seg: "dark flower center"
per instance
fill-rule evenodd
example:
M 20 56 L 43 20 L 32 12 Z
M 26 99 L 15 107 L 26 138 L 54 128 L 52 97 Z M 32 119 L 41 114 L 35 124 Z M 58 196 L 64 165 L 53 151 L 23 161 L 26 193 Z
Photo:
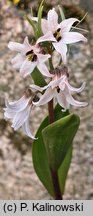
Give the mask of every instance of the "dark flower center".
M 61 28 L 58 28 L 53 35 L 54 35 L 54 36 L 58 42 L 60 41 L 62 37 L 61 38 L 60 32 Z
M 57 93 L 60 93 L 60 89 L 61 88 L 57 87 Z
M 39 99 L 38 95 L 35 95 L 35 97 L 33 99 L 34 102 L 38 102 L 39 100 Z
M 31 50 L 27 52 L 26 55 L 29 61 L 33 62 L 37 61 L 37 56 L 38 55 L 34 54 L 33 50 Z

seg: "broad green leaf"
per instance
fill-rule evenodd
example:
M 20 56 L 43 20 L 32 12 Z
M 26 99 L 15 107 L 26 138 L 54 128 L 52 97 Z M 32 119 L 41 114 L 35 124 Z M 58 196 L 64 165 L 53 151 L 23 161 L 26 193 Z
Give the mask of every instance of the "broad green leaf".
M 44 129 L 49 123 L 48 118 L 47 116 L 41 124 L 37 132 L 36 137 L 38 137 L 38 139 L 34 141 L 32 149 L 32 153 L 33 163 L 35 170 L 39 178 L 45 187 L 52 196 L 54 196 L 53 184 L 52 183 L 51 175 L 49 166 L 48 161 L 47 155 L 45 147 L 42 136 L 42 129 Z M 69 114 L 68 111 L 64 113 L 62 113 L 61 108 L 58 104 L 55 109 L 55 121 Z M 64 173 L 63 174 L 64 176 Z
M 35 84 L 41 87 L 42 87 L 48 84 L 46 82 L 42 75 L 37 68 L 35 68 L 31 75 L 33 79 Z
M 71 114 L 55 122 L 50 125 L 47 126 L 42 132 L 43 138 L 45 145 L 48 157 L 48 159 L 50 166 L 52 170 L 56 170 L 57 171 L 62 163 L 67 153 L 69 148 L 71 145 L 73 141 L 73 139 L 76 133 L 79 126 L 80 121 L 78 116 L 74 114 Z
M 64 194 L 66 180 L 67 176 L 71 161 L 72 158 L 72 154 L 73 146 L 71 145 L 67 153 L 65 158 L 58 171 L 59 182 L 62 195 L 63 194 Z

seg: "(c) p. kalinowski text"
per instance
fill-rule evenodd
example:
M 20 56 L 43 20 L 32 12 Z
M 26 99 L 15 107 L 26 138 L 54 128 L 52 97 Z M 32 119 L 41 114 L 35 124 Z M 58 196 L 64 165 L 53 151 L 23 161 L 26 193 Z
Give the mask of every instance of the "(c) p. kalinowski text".
M 83 203 L 79 204 L 77 203 L 70 205 L 63 204 L 61 205 L 56 205 L 52 204 L 52 205 L 48 203 L 42 204 L 36 203 L 32 203 L 32 211 L 80 211 L 78 212 L 83 211 Z

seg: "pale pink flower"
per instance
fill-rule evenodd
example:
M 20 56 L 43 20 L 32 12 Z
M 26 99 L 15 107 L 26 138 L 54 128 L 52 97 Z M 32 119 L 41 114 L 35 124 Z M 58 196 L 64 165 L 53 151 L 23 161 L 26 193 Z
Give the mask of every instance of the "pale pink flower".
M 19 53 L 12 59 L 12 63 L 14 67 L 15 68 L 20 69 L 20 73 L 21 73 L 23 77 L 25 77 L 31 73 L 32 73 L 36 66 L 38 69 L 44 76 L 51 77 L 51 74 L 50 74 L 48 69 L 45 63 L 51 56 L 48 54 L 45 55 L 41 53 L 41 49 L 40 49 L 39 45 L 35 44 L 36 45 L 31 45 L 29 44 L 28 37 L 26 37 L 23 44 L 22 44 L 15 42 L 9 42 L 8 47 L 9 49 L 13 51 L 17 51 Z
M 43 105 L 47 103 L 53 99 L 54 98 L 58 99 L 57 100 L 57 101 L 62 108 L 62 111 L 66 111 L 69 107 L 71 105 L 78 107 L 83 107 L 87 105 L 87 103 L 85 102 L 80 102 L 76 100 L 72 97 L 72 92 L 74 92 L 78 93 L 82 91 L 85 87 L 85 83 L 86 85 L 85 81 L 80 88 L 76 88 L 71 86 L 68 81 L 67 75 L 61 75 L 60 77 L 59 73 L 57 74 L 55 74 L 52 81 L 46 86 L 40 89 L 41 91 L 46 89 L 45 93 L 43 94 L 38 102 L 34 102 L 34 105 L 39 105 L 37 106 Z M 35 88 L 35 85 L 31 85 L 31 86 Z
M 30 90 L 31 89 L 27 90 L 25 95 L 18 100 L 13 102 L 8 102 L 8 100 L 5 101 L 6 107 L 5 109 L 4 107 L 4 116 L 6 120 L 11 119 L 12 121 L 12 127 L 13 127 L 15 131 L 21 128 L 24 133 L 29 137 L 33 139 L 35 139 L 35 138 L 31 132 L 30 129 L 29 121 L 30 119 L 30 114 L 33 107 L 33 102 L 31 98 L 31 94 Z M 33 90 L 35 91 L 34 88 Z
M 64 64 L 66 63 L 67 45 L 68 44 L 69 44 L 81 41 L 87 42 L 87 39 L 80 33 L 75 32 L 71 31 L 70 31 L 72 26 L 74 23 L 75 22 L 79 20 L 75 18 L 71 18 L 63 20 L 59 25 L 58 20 L 58 16 L 54 8 L 51 10 L 49 10 L 47 18 L 47 20 L 45 20 L 43 19 L 41 23 L 42 27 L 42 30 L 44 34 L 44 36 L 42 36 L 37 40 L 37 44 L 38 43 L 46 41 L 51 41 L 53 45 L 57 52 L 59 52 L 61 54 Z M 35 18 L 31 18 L 36 21 L 38 20 Z

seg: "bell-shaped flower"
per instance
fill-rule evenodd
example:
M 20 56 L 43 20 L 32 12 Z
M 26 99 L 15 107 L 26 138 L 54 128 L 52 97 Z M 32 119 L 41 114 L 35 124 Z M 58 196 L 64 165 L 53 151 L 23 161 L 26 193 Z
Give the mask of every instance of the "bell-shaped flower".
M 59 52 L 61 54 L 64 65 L 66 63 L 67 45 L 73 43 L 81 41 L 87 42 L 87 40 L 81 33 L 70 31 L 72 26 L 78 19 L 74 18 L 71 18 L 63 20 L 59 25 L 58 20 L 58 16 L 54 8 L 51 11 L 50 9 L 47 16 L 47 20 L 45 20 L 43 19 L 41 23 L 42 27 L 42 32 L 43 30 L 44 35 L 40 37 L 37 41 L 37 43 L 43 42 L 46 41 L 51 41 L 53 45 L 57 52 Z M 38 20 L 35 18 L 31 18 L 36 21 Z
M 36 66 L 38 69 L 44 76 L 51 77 L 51 74 L 50 74 L 48 69 L 45 63 L 51 56 L 48 54 L 44 54 L 46 55 L 42 54 L 42 52 L 40 46 L 36 44 L 34 45 L 30 45 L 28 39 L 28 37 L 26 37 L 23 44 L 22 44 L 15 42 L 9 42 L 8 47 L 10 50 L 18 52 L 18 54 L 13 58 L 11 62 L 12 62 L 13 67 L 17 69 L 20 69 L 20 72 L 23 77 L 25 77 L 31 73 L 32 73 Z
M 33 107 L 33 103 L 31 94 L 32 94 L 31 90 L 29 89 L 28 89 L 23 97 L 22 96 L 19 100 L 12 102 L 10 102 L 6 100 L 5 102 L 6 106 L 6 108 L 4 108 L 4 116 L 6 120 L 11 119 L 12 121 L 12 127 L 13 127 L 15 131 L 21 128 L 25 134 L 29 137 L 33 139 L 35 139 L 35 138 L 31 132 L 30 129 L 29 121 L 30 119 L 30 113 Z M 35 96 L 34 94 L 33 101 L 35 97 Z
M 88 104 L 85 102 L 80 102 L 74 99 L 72 95 L 73 92 L 79 93 L 80 92 L 85 88 L 85 83 L 86 85 L 85 81 L 80 88 L 77 88 L 73 87 L 69 84 L 67 75 L 65 74 L 63 75 L 58 73 L 53 76 L 55 77 L 53 77 L 51 82 L 46 86 L 42 88 L 41 87 L 41 91 L 45 90 L 46 89 L 45 93 L 41 96 L 39 101 L 38 102 L 34 102 L 34 105 L 39 105 L 37 106 L 43 105 L 47 103 L 53 99 L 54 98 L 58 99 L 57 100 L 57 101 L 62 108 L 62 111 L 66 111 L 69 107 L 71 105 L 78 107 L 84 107 Z M 35 88 L 35 85 L 31 85 L 31 86 Z

